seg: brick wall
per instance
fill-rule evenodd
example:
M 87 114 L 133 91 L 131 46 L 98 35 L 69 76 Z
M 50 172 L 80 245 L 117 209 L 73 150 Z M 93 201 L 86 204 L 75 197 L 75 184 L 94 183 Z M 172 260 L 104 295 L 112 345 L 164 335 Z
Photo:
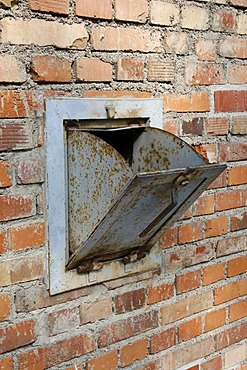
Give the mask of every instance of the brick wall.
M 120 368 L 140 370 L 194 370 L 247 369 L 245 340 L 246 336 L 247 290 L 246 269 L 247 185 L 247 114 L 247 66 L 245 60 L 247 53 L 247 29 L 246 0 L 163 1 L 157 0 L 28 0 L 23 1 L 0 0 L 0 25 L 1 29 L 0 64 L 0 286 L 0 369 L 39 370 L 44 369 L 111 370 Z M 228 168 L 198 200 L 177 224 L 162 237 L 160 242 L 164 256 L 162 269 L 153 273 L 147 273 L 53 296 L 48 291 L 45 185 L 44 103 L 46 98 L 55 96 L 96 97 L 156 97 L 164 99 L 164 128 L 186 140 L 212 162 L 226 161 Z

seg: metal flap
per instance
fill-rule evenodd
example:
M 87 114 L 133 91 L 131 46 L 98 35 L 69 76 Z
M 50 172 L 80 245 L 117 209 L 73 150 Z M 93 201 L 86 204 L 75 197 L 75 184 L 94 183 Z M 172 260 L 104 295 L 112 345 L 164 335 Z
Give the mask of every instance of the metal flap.
M 147 251 L 153 246 L 163 232 L 173 224 L 220 173 L 225 169 L 224 165 L 210 165 L 188 145 L 178 138 L 159 129 L 149 128 L 136 137 L 133 147 L 131 160 L 127 160 L 116 150 L 95 134 L 81 131 L 73 131 L 69 134 L 68 145 L 69 210 L 69 237 L 72 255 L 67 266 L 68 269 L 76 267 L 84 260 L 104 260 L 122 257 L 134 250 L 140 250 Z M 130 129 L 129 134 L 133 134 Z

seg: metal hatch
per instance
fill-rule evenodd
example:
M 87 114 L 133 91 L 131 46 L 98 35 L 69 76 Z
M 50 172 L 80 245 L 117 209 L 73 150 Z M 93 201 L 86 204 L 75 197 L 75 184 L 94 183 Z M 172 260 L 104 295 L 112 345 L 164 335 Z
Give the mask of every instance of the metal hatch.
M 72 269 L 87 261 L 103 261 L 121 257 L 126 263 L 133 252 L 143 257 L 157 241 L 163 232 L 172 226 L 209 185 L 225 169 L 225 165 L 210 164 L 197 153 L 186 143 L 177 137 L 158 128 L 146 127 L 127 127 L 114 129 L 90 129 L 72 128 L 67 131 L 67 161 L 68 183 L 68 239 L 70 251 L 70 258 L 66 269 Z

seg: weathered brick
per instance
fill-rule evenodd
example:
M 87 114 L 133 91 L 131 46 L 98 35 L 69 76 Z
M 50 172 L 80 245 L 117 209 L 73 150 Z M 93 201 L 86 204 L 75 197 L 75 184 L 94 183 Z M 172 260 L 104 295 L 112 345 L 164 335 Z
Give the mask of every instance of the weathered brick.
M 217 54 L 216 51 L 216 44 L 214 40 L 206 40 L 202 39 L 198 41 L 196 45 L 196 53 L 199 60 L 204 61 L 215 61 L 216 59 Z
M 201 370 L 222 370 L 222 357 L 220 356 L 217 357 L 212 359 L 205 362 L 206 363 L 201 364 Z
M 12 166 L 10 162 L 4 161 L 0 161 L 0 188 L 3 188 L 8 187 L 12 185 Z
M 4 55 L 0 56 L 0 82 L 5 83 L 10 83 L 12 82 L 17 83 L 21 83 L 26 81 L 26 72 L 24 64 L 19 60 L 15 57 L 10 55 Z
M 107 19 L 111 19 L 112 17 L 112 1 L 110 0 L 94 0 L 93 2 L 90 0 L 77 0 L 75 1 L 76 7 L 76 15 L 84 17 L 92 18 Z
M 33 44 L 41 46 L 51 45 L 60 48 L 66 48 L 85 49 L 88 39 L 88 34 L 83 23 L 78 24 L 74 23 L 72 25 L 68 24 L 64 24 L 57 21 L 49 21 L 38 19 L 34 19 L 26 20 L 10 18 L 3 18 L 1 22 L 2 31 L 1 38 L 2 43 L 18 44 L 23 45 L 28 45 Z M 38 28 L 39 32 L 35 32 Z
M 130 81 L 140 81 L 144 79 L 144 63 L 141 59 L 119 58 L 117 64 L 116 78 L 117 80 Z
M 179 124 L 178 119 L 165 119 L 163 123 L 163 128 L 164 130 L 169 132 L 177 136 L 178 136 L 178 134 Z
M 224 279 L 225 275 L 225 263 L 218 263 L 211 266 L 204 268 L 202 274 L 202 281 L 203 285 L 208 285 L 218 281 Z
M 246 359 L 246 344 L 242 344 L 236 348 L 230 350 L 225 353 L 225 367 L 228 368 L 232 367 L 237 364 L 240 363 Z
M 178 301 L 174 303 L 161 307 L 161 319 L 162 325 L 166 325 L 192 315 L 208 309 L 213 306 L 213 297 L 212 292 L 208 291 L 208 292 L 198 294 L 188 298 L 183 298 L 183 300 Z
M 115 0 L 115 18 L 118 20 L 128 21 L 132 22 L 145 23 L 147 19 L 148 15 L 148 4 L 147 0 Z
M 218 241 L 217 246 L 217 257 L 234 253 L 237 253 L 241 251 L 247 250 L 247 241 L 245 236 L 234 236 L 229 238 L 228 238 Z
M 17 172 L 17 180 L 18 184 L 28 184 L 39 183 L 44 182 L 44 167 L 43 160 L 40 158 L 37 159 L 33 158 L 28 158 L 30 159 L 21 160 L 18 165 Z
M 84 93 L 84 97 L 91 98 L 151 98 L 153 94 L 146 92 L 133 91 L 129 90 L 124 91 L 104 90 L 106 91 L 100 90 L 91 90 Z
M 98 341 L 98 347 L 105 347 L 122 340 L 133 336 L 158 327 L 158 313 L 155 311 L 150 311 L 148 312 L 144 312 L 139 314 L 135 316 L 132 316 L 123 320 L 110 324 L 104 328 L 99 332 Z
M 73 307 L 75 308 L 71 308 L 65 309 L 50 313 L 48 316 L 49 331 L 50 335 L 54 335 L 65 332 L 69 330 L 74 329 L 80 325 L 79 308 L 77 307 Z
M 235 231 L 242 230 L 246 228 L 247 228 L 247 212 L 244 212 L 240 214 L 232 217 L 231 220 L 231 231 Z
M 228 37 L 220 43 L 220 47 L 219 52 L 221 56 L 229 58 L 236 58 L 245 59 L 247 56 L 247 40 L 234 37 Z
M 161 283 L 161 284 L 155 286 L 153 285 L 148 286 L 148 304 L 152 304 L 169 299 L 170 298 L 174 295 L 174 284 L 165 283 Z
M 230 4 L 237 7 L 241 7 L 246 8 L 247 6 L 247 1 L 245 0 L 229 0 Z
M 228 11 L 221 9 L 215 12 L 214 11 L 213 20 L 213 25 L 212 23 L 213 30 L 219 31 L 223 31 L 230 32 L 234 31 L 236 24 L 236 17 L 234 12 L 232 11 Z
M 229 170 L 228 177 L 228 184 L 231 185 L 235 185 L 246 184 L 247 182 L 247 167 L 245 166 L 237 166 L 239 167 L 234 167 Z
M 194 118 L 187 120 L 183 120 L 182 123 L 182 129 L 183 135 L 202 135 L 203 131 L 203 126 L 204 126 L 203 122 L 204 122 L 203 118 L 199 117 L 201 118 Z
M 189 291 L 189 290 L 193 290 L 199 287 L 200 285 L 200 279 L 201 271 L 199 270 L 195 271 L 194 271 L 179 275 L 176 278 L 176 288 L 177 294 L 178 294 Z
M 189 37 L 187 33 L 183 32 L 169 32 L 164 38 L 164 48 L 166 53 L 186 54 L 188 50 L 189 42 Z
M 209 15 L 208 10 L 200 7 L 195 6 L 191 6 L 187 5 L 189 6 L 183 6 L 181 12 L 182 18 L 181 22 L 181 26 L 184 28 L 200 30 L 207 30 L 209 26 L 208 24 L 209 20 Z
M 203 238 L 203 233 L 202 235 L 203 229 L 203 223 L 200 221 L 196 221 L 198 222 L 192 222 L 188 224 L 181 225 L 179 228 L 179 243 L 182 244 L 200 240 Z
M 153 335 L 150 342 L 150 353 L 154 354 L 164 350 L 176 344 L 176 329 L 174 328 L 169 328 L 171 329 L 164 330 L 158 333 Z
M 0 329 L 0 337 L 1 339 L 0 354 L 10 351 L 14 349 L 22 347 L 35 341 L 36 340 L 35 329 L 35 321 L 33 320 L 27 320 L 29 321 L 24 321 L 19 323 L 8 326 L 4 328 Z
M 247 279 L 241 279 L 236 282 L 230 283 L 226 285 L 219 287 L 214 290 L 214 301 L 215 305 L 221 304 L 222 303 L 227 302 L 236 298 L 238 298 L 247 294 Z
M 228 265 L 227 276 L 230 277 L 234 276 L 239 275 L 247 271 L 247 256 L 241 256 L 234 259 L 228 261 Z
M 182 95 L 178 95 L 174 93 L 165 94 L 164 97 L 164 107 L 165 111 L 185 112 L 206 112 L 210 110 L 210 103 L 209 96 L 208 92 L 192 92 L 194 93 Z
M 148 339 L 142 339 L 137 341 L 130 344 L 126 345 L 121 349 L 120 354 L 120 362 L 122 367 L 129 365 L 133 363 L 137 360 L 141 360 L 145 358 L 148 354 Z
M 47 82 L 62 83 L 71 82 L 71 64 L 67 59 L 46 55 L 42 55 L 33 57 L 32 68 L 31 72 L 33 80 L 39 82 Z
M 216 189 L 225 187 L 227 185 L 227 181 L 226 176 L 227 171 L 226 170 L 222 172 L 221 175 L 219 175 L 217 179 L 212 182 L 208 188 L 209 189 L 213 189 L 217 188 Z
M 229 321 L 231 322 L 236 321 L 242 318 L 246 317 L 247 309 L 247 300 L 242 300 L 244 301 L 237 302 L 229 306 Z
M 7 247 L 8 243 L 7 238 L 7 232 L 5 231 L 1 231 L 0 234 L 0 254 L 6 253 L 7 251 Z
M 239 14 L 237 18 L 237 33 L 241 35 L 246 35 L 247 33 L 247 15 L 245 14 Z
M 146 300 L 145 291 L 142 287 L 142 289 L 135 290 L 117 295 L 114 299 L 115 309 L 116 314 L 124 313 L 127 312 L 144 307 Z
M 11 357 L 6 357 L 1 359 L 0 360 L 0 370 L 13 370 L 14 368 L 13 358 Z
M 239 135 L 247 134 L 247 116 L 233 117 L 232 130 L 231 129 L 232 134 L 237 134 L 235 135 L 241 134 Z
M 200 335 L 201 333 L 202 335 L 202 317 L 199 316 L 199 317 L 193 319 L 185 322 L 179 325 L 178 330 L 178 338 L 179 342 L 191 339 L 192 338 Z
M 12 298 L 11 294 L 5 293 L 0 295 L 0 322 L 6 320 L 10 316 L 11 312 L 11 302 Z M 1 370 L 1 366 L 0 368 Z
M 219 153 L 221 161 L 237 161 L 246 160 L 247 156 L 247 144 L 239 142 L 240 143 L 224 143 L 220 144 L 220 153 Z
M 221 211 L 229 209 L 237 208 L 242 206 L 242 194 L 241 190 L 232 190 L 230 191 L 219 193 L 216 194 L 216 202 L 215 207 L 216 211 Z
M 151 23 L 154 24 L 170 26 L 175 25 L 179 23 L 179 6 L 175 4 L 159 1 L 152 1 L 151 6 Z
M 63 14 L 68 14 L 69 12 L 69 0 L 29 0 L 29 6 L 31 10 L 36 11 L 52 13 Z
M 217 328 L 226 324 L 226 308 L 220 308 L 222 309 L 212 311 L 205 314 L 205 322 L 204 331 L 206 332 L 211 331 Z
M 228 68 L 227 81 L 228 82 L 234 84 L 246 84 L 247 82 L 247 66 L 243 65 L 233 65 Z
M 193 206 L 193 212 L 192 210 L 193 216 L 195 216 L 206 215 L 214 213 L 214 194 L 210 194 L 208 195 L 201 195 L 195 202 Z
M 214 118 L 206 118 L 205 121 L 205 129 L 208 135 L 224 135 L 228 134 L 229 129 L 229 125 L 228 120 L 227 118 L 216 117 Z
M 154 32 L 151 34 L 148 30 L 114 27 L 94 27 L 92 30 L 92 43 L 93 49 L 98 50 L 102 50 L 106 51 L 111 50 L 130 51 L 153 52 L 158 52 L 161 46 L 160 39 L 160 35 L 158 32 Z
M 93 322 L 101 320 L 110 317 L 112 314 L 112 299 L 110 298 L 106 298 L 108 299 L 103 299 L 89 303 L 84 303 L 80 305 L 80 307 L 81 323 L 84 324 L 89 322 Z
M 45 242 L 45 224 L 42 222 L 36 222 L 38 223 L 25 224 L 27 225 L 14 226 L 9 229 L 10 241 L 10 249 L 15 250 L 20 250 L 28 248 L 37 247 L 42 246 Z
M 33 106 L 33 97 L 31 93 L 27 91 L 5 90 L 0 91 L 1 107 L 0 114 L 0 118 L 22 118 L 30 116 Z M 25 124 L 23 122 L 17 123 L 13 123 L 1 123 L 1 128 L 3 131 L 1 134 L 3 142 L 0 146 L 0 149 L 3 150 L 10 149 L 7 147 L 2 145 L 6 141 L 5 137 L 6 133 L 5 130 L 9 130 L 13 129 L 16 131 L 16 135 L 21 128 L 23 130 L 22 126 Z M 26 139 L 32 135 L 26 133 L 26 137 L 23 137 L 23 132 L 21 137 L 18 137 L 19 141 L 22 138 L 22 140 Z M 26 127 L 29 124 L 25 123 Z M 11 138 L 13 140 L 9 140 L 10 142 L 14 140 Z
M 216 349 L 217 351 L 227 347 L 235 343 L 237 343 L 246 338 L 247 327 L 247 323 L 246 322 L 233 327 L 232 327 L 220 333 L 216 334 L 215 339 L 216 345 Z
M 242 90 L 228 90 L 222 91 L 224 90 L 220 91 L 216 91 L 214 94 L 215 104 L 215 111 L 218 112 L 239 112 L 246 111 L 247 109 L 247 91 Z
M 0 122 L 0 151 L 14 150 L 31 148 L 33 146 L 31 124 L 28 122 L 22 122 L 18 123 L 10 122 Z M 0 110 L 0 118 L 2 113 L 2 116 L 12 117 L 16 114 L 25 114 L 24 112 L 18 111 L 19 108 L 22 109 L 20 104 L 18 108 L 18 102 L 16 108 L 17 109 L 15 112 L 15 99 L 13 99 L 14 105 L 11 107 L 4 103 L 7 101 L 3 98 L 3 103 L 4 107 L 2 112 Z M 9 101 L 11 101 L 11 96 L 9 96 Z
M 224 76 L 223 67 L 222 65 L 214 64 L 191 64 L 191 63 L 187 65 L 186 70 L 186 80 L 187 84 L 192 85 L 205 85 L 220 84 L 224 82 Z
M 112 80 L 112 65 L 109 63 L 105 62 L 98 58 L 80 58 L 75 61 L 75 62 L 73 66 L 77 81 L 94 82 L 98 82 L 103 81 L 107 82 Z
M 1 195 L 0 198 L 0 221 L 17 219 L 27 217 L 34 215 L 36 211 L 35 200 L 33 196 L 10 195 Z
M 219 217 L 209 220 L 206 221 L 206 229 L 205 234 L 206 238 L 220 236 L 226 234 L 228 231 L 228 217 L 226 216 L 221 216 L 223 217 Z
M 94 358 L 88 361 L 86 368 L 86 370 L 105 370 L 103 369 L 112 370 L 117 370 L 118 368 L 118 352 L 116 349 L 96 358 Z
M 19 366 L 19 370 L 33 369 L 33 364 L 35 364 L 36 370 L 39 370 L 48 368 L 66 361 L 93 351 L 95 347 L 94 346 L 94 342 L 92 337 L 86 334 L 79 334 L 79 335 L 66 339 L 53 343 L 48 346 L 35 349 L 20 353 L 18 356 Z
M 42 255 L 37 255 L 33 257 L 24 258 L 13 260 L 9 263 L 9 268 L 11 280 L 11 284 L 13 284 L 26 281 L 30 281 L 38 279 L 43 277 L 44 273 L 44 259 Z

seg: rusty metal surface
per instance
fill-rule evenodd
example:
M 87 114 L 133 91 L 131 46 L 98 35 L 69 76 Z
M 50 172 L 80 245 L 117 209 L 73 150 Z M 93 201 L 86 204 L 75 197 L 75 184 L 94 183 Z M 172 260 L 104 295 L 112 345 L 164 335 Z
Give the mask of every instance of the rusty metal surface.
M 69 160 L 69 217 L 70 231 L 76 225 L 72 235 L 76 235 L 76 240 L 71 251 L 74 252 L 67 267 L 74 268 L 78 266 L 82 260 L 89 259 L 105 260 L 124 256 L 135 249 L 150 249 L 155 243 L 160 232 L 171 226 L 192 203 L 218 175 L 223 170 L 224 166 L 210 165 L 187 144 L 178 138 L 164 131 L 153 128 L 146 128 L 137 138 L 133 147 L 133 157 L 130 165 L 120 154 L 102 140 L 93 134 L 75 130 L 71 136 L 69 156 L 74 156 L 74 160 Z

